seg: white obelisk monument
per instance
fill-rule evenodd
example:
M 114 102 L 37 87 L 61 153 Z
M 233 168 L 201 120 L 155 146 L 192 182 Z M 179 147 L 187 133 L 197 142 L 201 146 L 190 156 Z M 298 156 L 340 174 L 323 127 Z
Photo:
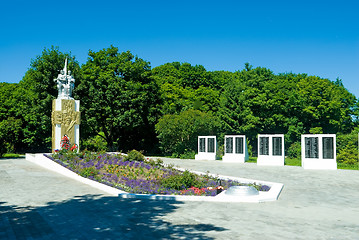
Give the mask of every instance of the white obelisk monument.
M 64 69 L 60 71 L 60 73 L 56 79 L 53 80 L 57 83 L 58 93 L 58 98 L 53 100 L 52 109 L 52 152 L 55 152 L 55 150 L 59 150 L 62 148 L 61 143 L 62 138 L 66 135 L 70 142 L 70 148 L 75 145 L 77 148 L 77 152 L 79 149 L 79 143 L 80 107 L 80 100 L 75 100 L 72 96 L 72 92 L 74 88 L 75 79 L 71 75 L 71 71 L 67 71 L 67 60 L 66 58 Z

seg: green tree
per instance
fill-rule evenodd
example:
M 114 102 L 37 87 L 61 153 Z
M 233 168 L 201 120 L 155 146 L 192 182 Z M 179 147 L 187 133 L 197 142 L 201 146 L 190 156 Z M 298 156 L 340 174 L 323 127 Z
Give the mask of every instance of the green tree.
M 13 117 L 9 117 L 8 119 L 1 121 L 0 122 L 0 156 L 4 153 L 14 153 L 18 151 L 18 143 L 21 143 L 20 139 L 22 127 L 22 121 L 21 119 L 17 119 Z
M 193 66 L 188 63 L 181 63 L 175 62 L 173 63 L 168 63 L 153 69 L 152 72 L 153 76 L 160 88 L 160 93 L 163 104 L 161 110 L 162 114 L 178 114 L 189 109 L 194 109 L 206 112 L 215 112 L 218 110 L 220 93 L 224 84 L 232 75 L 228 72 L 221 71 L 215 72 L 208 72 L 203 66 L 199 65 Z
M 89 57 L 87 63 L 82 66 L 83 78 L 81 83 L 76 90 L 76 94 L 80 96 L 82 117 L 85 121 L 82 126 L 86 131 L 86 136 L 91 137 L 102 132 L 109 148 L 112 151 L 120 149 L 126 151 L 132 149 L 139 149 L 147 151 L 153 148 L 156 142 L 154 126 L 157 121 L 158 117 L 157 105 L 159 104 L 158 91 L 158 87 L 155 81 L 151 78 L 150 63 L 132 55 L 129 51 L 120 53 L 116 47 L 112 46 L 97 52 L 89 51 Z
M 228 134 L 240 133 L 248 135 L 249 139 L 253 141 L 257 134 L 276 131 L 280 131 L 279 126 L 275 123 L 282 117 L 274 112 L 273 111 L 273 103 L 271 99 L 273 94 L 268 88 L 267 86 L 274 77 L 273 73 L 269 70 L 264 68 L 257 68 L 252 70 L 244 70 L 240 72 L 237 72 L 233 80 L 227 83 L 221 96 L 221 105 L 219 114 L 222 124 L 223 131 Z
M 7 83 L 0 83 L 0 156 L 4 153 L 9 152 L 13 153 L 21 150 L 22 146 L 22 139 L 23 119 L 19 113 L 18 108 L 19 104 L 18 97 L 19 97 L 18 93 L 19 85 L 14 83 L 13 84 Z
M 347 91 L 342 85 L 328 80 L 302 74 L 294 74 L 290 73 L 275 75 L 268 69 L 258 67 L 254 69 L 248 65 L 244 71 L 236 72 L 232 81 L 227 82 L 221 95 L 221 105 L 219 113 L 222 125 L 222 131 L 229 134 L 236 133 L 246 134 L 252 143 L 256 144 L 256 135 L 259 133 L 285 133 L 286 149 L 300 139 L 300 135 L 316 129 L 322 129 L 324 133 L 350 132 L 356 124 L 355 117 L 357 114 L 357 102 L 354 96 Z
M 200 135 L 213 135 L 217 133 L 218 125 L 218 119 L 210 113 L 205 113 L 198 110 L 194 110 L 190 109 L 179 114 L 173 115 L 166 115 L 162 117 L 156 125 L 156 131 L 158 135 L 160 142 L 160 147 L 163 153 L 169 154 L 173 154 L 178 156 L 187 152 L 192 151 L 197 151 L 197 137 Z
M 300 80 L 297 85 L 298 96 L 301 102 L 301 107 L 300 112 L 302 121 L 308 132 L 310 128 L 321 127 L 324 133 L 335 133 L 339 132 L 348 133 L 352 131 L 355 125 L 353 121 L 353 115 L 355 114 L 356 98 L 342 86 L 334 83 L 326 79 L 322 79 L 318 77 L 310 76 Z

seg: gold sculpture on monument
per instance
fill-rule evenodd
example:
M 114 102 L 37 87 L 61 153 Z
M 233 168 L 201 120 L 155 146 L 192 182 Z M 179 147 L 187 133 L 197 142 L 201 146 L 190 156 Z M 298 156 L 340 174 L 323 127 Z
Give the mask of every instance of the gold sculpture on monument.
M 76 146 L 76 150 L 79 151 L 79 136 L 80 114 L 79 108 L 80 102 L 79 100 L 74 100 L 72 96 L 72 92 L 74 87 L 75 79 L 71 75 L 71 71 L 67 71 L 67 60 L 66 58 L 64 69 L 60 71 L 60 73 L 56 79 L 53 80 L 57 82 L 58 91 L 58 95 L 57 99 L 54 99 L 52 105 L 52 151 L 53 153 L 65 147 L 61 145 L 62 138 L 66 137 L 70 143 L 70 146 Z

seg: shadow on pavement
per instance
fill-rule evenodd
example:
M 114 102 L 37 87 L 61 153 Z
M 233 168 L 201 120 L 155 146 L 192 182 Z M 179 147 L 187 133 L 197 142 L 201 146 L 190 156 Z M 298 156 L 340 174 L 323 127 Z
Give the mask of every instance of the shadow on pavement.
M 5 202 L 0 202 L 0 239 L 113 239 L 214 239 L 204 235 L 208 231 L 226 231 L 227 229 L 209 224 L 178 225 L 164 221 L 161 217 L 176 210 L 178 205 L 184 202 L 155 201 L 149 200 L 121 199 L 117 197 L 105 197 L 98 195 L 87 195 L 83 196 L 77 196 L 72 199 L 60 202 L 49 202 L 46 206 L 32 207 L 27 207 L 7 206 Z

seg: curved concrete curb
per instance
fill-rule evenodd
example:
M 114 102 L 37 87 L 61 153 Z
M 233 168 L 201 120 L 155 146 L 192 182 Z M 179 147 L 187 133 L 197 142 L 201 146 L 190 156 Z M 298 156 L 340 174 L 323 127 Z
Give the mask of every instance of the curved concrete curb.
M 251 202 L 255 203 L 272 201 L 276 201 L 278 198 L 284 185 L 280 183 L 268 182 L 242 178 L 211 174 L 207 174 L 227 181 L 228 179 L 235 180 L 245 183 L 254 183 L 271 186 L 271 190 L 267 192 L 259 192 L 259 195 L 251 196 L 230 196 L 225 194 L 226 190 L 214 197 L 206 196 L 169 195 L 138 194 L 132 194 L 83 177 L 62 166 L 51 160 L 42 154 L 26 154 L 26 160 L 34 163 L 52 171 L 54 171 L 63 175 L 101 190 L 115 196 L 128 199 L 143 199 L 158 200 L 181 201 L 196 201 L 219 202 Z M 197 174 L 206 174 L 198 171 L 190 171 Z M 180 170 L 185 170 L 183 169 L 177 168 Z

